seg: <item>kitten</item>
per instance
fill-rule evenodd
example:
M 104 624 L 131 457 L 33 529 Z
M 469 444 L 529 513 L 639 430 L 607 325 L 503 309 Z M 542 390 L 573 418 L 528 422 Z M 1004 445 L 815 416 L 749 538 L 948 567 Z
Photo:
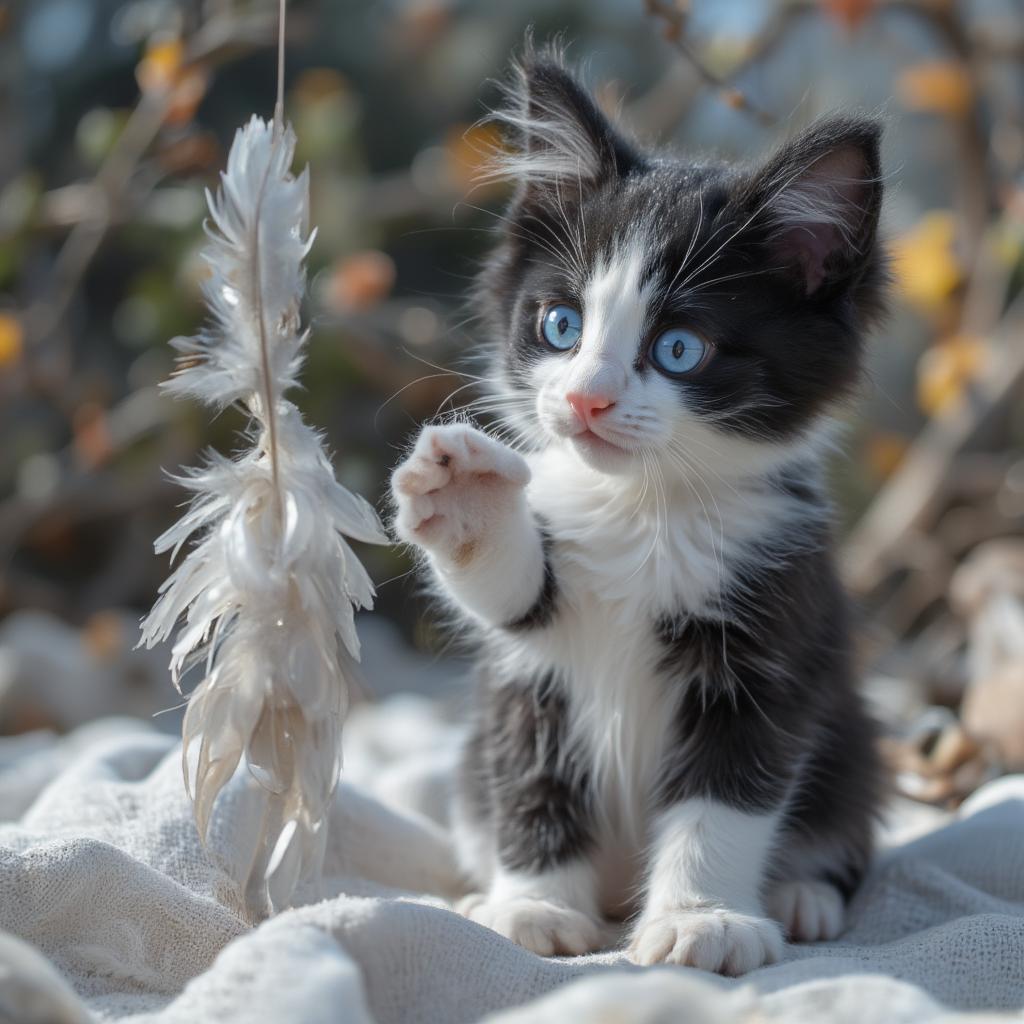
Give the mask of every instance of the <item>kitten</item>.
M 464 423 L 425 427 L 392 482 L 398 536 L 423 550 L 439 590 L 481 635 L 479 708 L 465 755 L 455 814 L 464 865 L 482 889 L 459 909 L 538 954 L 579 954 L 601 947 L 603 918 L 632 915 L 629 954 L 637 964 L 671 962 L 737 975 L 780 957 L 784 933 L 797 940 L 833 939 L 843 927 L 844 903 L 864 872 L 883 783 L 872 728 L 853 687 L 847 607 L 833 565 L 823 467 L 831 408 L 858 380 L 864 329 L 880 310 L 885 273 L 875 234 L 880 204 L 879 125 L 871 119 L 838 116 L 816 123 L 757 167 L 689 162 L 638 151 L 611 126 L 556 55 L 527 55 L 504 116 L 520 147 L 503 159 L 519 185 L 477 293 L 495 350 L 496 407 L 515 436 L 514 448 Z

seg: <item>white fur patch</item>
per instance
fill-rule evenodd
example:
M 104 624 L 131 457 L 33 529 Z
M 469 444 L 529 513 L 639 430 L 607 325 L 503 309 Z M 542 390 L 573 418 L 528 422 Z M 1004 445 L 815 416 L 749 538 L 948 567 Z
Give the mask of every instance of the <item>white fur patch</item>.
M 572 438 L 583 430 L 565 397 L 572 392 L 604 395 L 617 407 L 602 414 L 599 432 L 617 444 L 654 426 L 653 410 L 645 410 L 644 390 L 633 366 L 643 336 L 653 289 L 640 281 L 646 245 L 645 237 L 638 232 L 627 238 L 607 261 L 599 261 L 584 284 L 583 330 L 578 353 L 571 359 L 556 355 L 538 363 L 535 372 L 538 416 L 548 432 L 559 438 Z
M 778 812 L 757 814 L 747 813 L 713 800 L 693 799 L 678 803 L 660 816 L 653 842 L 653 856 L 648 885 L 648 908 L 653 911 L 711 904 L 755 915 L 763 912 L 760 890 L 767 862 L 774 844 L 780 817 Z
M 632 373 L 640 342 L 645 332 L 648 309 L 654 293 L 653 282 L 643 283 L 641 276 L 649 246 L 646 235 L 635 230 L 622 242 L 608 262 L 598 261 L 586 282 L 583 299 L 584 319 L 579 356 L 571 362 L 567 381 L 569 390 L 590 390 L 596 381 L 598 390 L 602 389 L 601 373 L 608 369 L 611 397 L 618 401 Z
M 505 111 L 500 120 L 532 141 L 531 147 L 517 151 L 494 151 L 488 154 L 487 167 L 479 177 L 481 181 L 504 180 L 520 182 L 525 180 L 533 184 L 557 184 L 597 179 L 602 170 L 598 153 L 592 140 L 578 121 L 560 116 L 558 110 L 550 110 L 535 116 Z
M 476 894 L 462 899 L 457 909 L 465 916 L 496 931 L 522 946 L 542 956 L 557 954 L 581 955 L 601 947 L 603 939 L 595 897 L 593 868 L 585 859 L 534 874 L 496 870 L 486 895 Z
M 490 151 L 481 179 L 545 184 L 597 179 L 603 171 L 600 153 L 593 137 L 589 134 L 574 105 L 555 89 L 542 98 L 541 91 L 531 87 L 528 69 L 518 64 L 514 68 L 517 80 L 507 91 L 507 105 L 496 114 L 496 120 L 512 130 L 522 144 L 517 151 L 501 148 Z
M 645 908 L 636 925 L 630 953 L 638 963 L 674 962 L 732 974 L 743 973 L 779 958 L 783 941 L 777 923 L 765 919 L 759 891 L 779 823 L 779 813 L 749 814 L 711 800 L 697 799 L 682 802 L 661 815 L 655 835 Z
M 508 900 L 527 896 L 572 906 L 591 916 L 597 916 L 593 866 L 588 859 L 583 858 L 537 873 L 514 871 L 498 868 L 492 878 L 488 895 L 491 900 Z

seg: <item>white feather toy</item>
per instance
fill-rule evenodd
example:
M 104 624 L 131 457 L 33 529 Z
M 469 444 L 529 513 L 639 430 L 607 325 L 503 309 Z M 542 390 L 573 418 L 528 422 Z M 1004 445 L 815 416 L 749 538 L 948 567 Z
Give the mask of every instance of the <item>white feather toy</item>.
M 143 625 L 142 642 L 151 647 L 176 631 L 170 668 L 176 685 L 187 670 L 202 664 L 203 677 L 190 696 L 183 726 L 183 766 L 200 836 L 205 843 L 215 799 L 242 762 L 263 789 L 263 813 L 255 844 L 226 867 L 241 887 L 247 908 L 257 916 L 287 907 L 298 880 L 319 872 L 326 840 L 326 814 L 341 768 L 341 728 L 348 705 L 348 680 L 359 653 L 353 610 L 372 605 L 373 585 L 345 538 L 381 544 L 387 540 L 373 507 L 338 484 L 320 438 L 285 394 L 297 382 L 305 339 L 300 310 L 305 288 L 304 261 L 313 239 L 308 227 L 308 170 L 296 177 L 289 172 L 296 140 L 290 128 L 255 117 L 236 134 L 217 195 L 208 194 L 210 242 L 204 254 L 211 272 L 203 287 L 213 320 L 199 335 L 171 342 L 180 351 L 178 371 L 164 387 L 175 396 L 191 396 L 218 410 L 237 402 L 251 417 L 246 450 L 232 460 L 212 452 L 206 465 L 178 479 L 194 494 L 189 510 L 154 546 L 175 556 L 192 537 L 195 545 L 162 587 L 160 596 Z

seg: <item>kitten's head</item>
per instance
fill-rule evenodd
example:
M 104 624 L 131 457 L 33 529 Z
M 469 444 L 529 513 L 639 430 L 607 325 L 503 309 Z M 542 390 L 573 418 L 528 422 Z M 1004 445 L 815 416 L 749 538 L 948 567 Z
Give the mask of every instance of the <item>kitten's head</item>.
M 518 427 L 537 445 L 562 444 L 605 473 L 628 471 L 653 456 L 680 467 L 697 464 L 741 472 L 780 461 L 808 438 L 831 402 L 847 393 L 858 377 L 863 327 L 880 308 L 885 265 L 875 241 L 880 204 L 879 123 L 858 116 L 820 120 L 757 166 L 694 162 L 641 152 L 621 137 L 557 57 L 530 56 L 520 65 L 504 118 L 515 137 L 516 151 L 502 158 L 502 171 L 518 182 L 497 249 L 481 276 L 479 295 L 501 345 L 497 369 Z

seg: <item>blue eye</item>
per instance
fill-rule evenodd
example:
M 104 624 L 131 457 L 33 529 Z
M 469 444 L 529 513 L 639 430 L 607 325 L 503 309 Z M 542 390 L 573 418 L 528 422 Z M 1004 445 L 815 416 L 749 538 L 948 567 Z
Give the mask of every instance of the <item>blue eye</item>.
M 542 320 L 542 331 L 544 338 L 550 346 L 559 351 L 568 351 L 576 345 L 582 333 L 582 318 L 580 312 L 573 307 L 563 304 L 558 304 L 550 307 L 545 313 Z
M 685 374 L 695 369 L 703 362 L 708 346 L 699 336 L 688 330 L 681 328 L 672 328 L 662 333 L 655 341 L 651 349 L 651 359 L 658 369 L 669 375 L 675 376 Z

